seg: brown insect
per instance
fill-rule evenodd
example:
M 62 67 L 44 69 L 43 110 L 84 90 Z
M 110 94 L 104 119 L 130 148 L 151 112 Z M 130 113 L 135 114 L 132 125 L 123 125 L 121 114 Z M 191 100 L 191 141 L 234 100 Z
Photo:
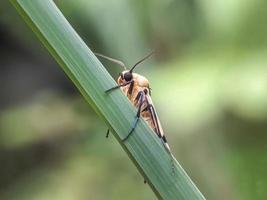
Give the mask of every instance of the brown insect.
M 140 117 L 141 116 L 154 131 L 155 134 L 159 137 L 163 144 L 166 150 L 172 155 L 160 122 L 156 111 L 151 98 L 151 89 L 149 85 L 149 81 L 143 76 L 139 74 L 132 72 L 138 65 L 151 56 L 153 52 L 150 53 L 136 63 L 130 70 L 127 70 L 125 64 L 121 61 L 105 56 L 101 54 L 95 53 L 95 55 L 99 56 L 115 63 L 122 67 L 123 71 L 119 75 L 117 81 L 118 85 L 107 90 L 106 93 L 110 92 L 115 89 L 120 88 L 123 92 L 137 109 L 137 113 L 133 124 L 126 137 L 122 139 L 123 141 L 127 140 L 134 130 L 137 124 Z M 106 136 L 108 138 L 109 129 Z

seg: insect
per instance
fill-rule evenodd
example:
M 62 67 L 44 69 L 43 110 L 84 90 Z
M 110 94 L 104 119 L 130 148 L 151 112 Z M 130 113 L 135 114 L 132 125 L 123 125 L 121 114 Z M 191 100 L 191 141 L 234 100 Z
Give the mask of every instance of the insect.
M 141 63 L 151 56 L 155 52 L 151 52 L 136 63 L 133 66 L 129 71 L 123 62 L 97 53 L 94 54 L 98 56 L 106 59 L 122 67 L 123 71 L 119 75 L 117 81 L 118 85 L 107 90 L 106 89 L 106 94 L 116 89 L 120 88 L 123 92 L 137 109 L 137 111 L 134 122 L 126 137 L 121 140 L 126 141 L 133 132 L 141 116 L 153 130 L 155 134 L 159 137 L 163 144 L 166 150 L 172 155 L 170 148 L 168 144 L 165 136 L 160 122 L 156 111 L 151 98 L 151 89 L 149 85 L 149 81 L 143 76 L 132 71 Z M 106 137 L 108 137 L 109 131 L 108 129 Z

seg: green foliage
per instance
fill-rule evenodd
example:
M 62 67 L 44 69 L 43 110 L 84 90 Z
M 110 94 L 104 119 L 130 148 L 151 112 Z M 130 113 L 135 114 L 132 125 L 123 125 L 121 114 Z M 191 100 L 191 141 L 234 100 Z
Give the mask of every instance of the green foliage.
M 138 125 L 134 134 L 124 143 L 119 139 L 125 137 L 134 118 L 135 110 L 124 95 L 119 90 L 115 91 L 108 95 L 103 91 L 115 85 L 115 82 L 105 69 L 81 39 L 72 28 L 57 8 L 53 1 L 48 1 L 38 0 L 34 1 L 30 0 L 10 0 L 25 20 L 30 26 L 70 78 L 93 108 L 106 122 L 124 149 L 143 175 L 157 196 L 164 199 L 205 199 L 186 174 L 178 162 L 175 162 L 175 174 L 172 175 L 170 161 L 171 157 L 165 150 L 161 143 L 152 131 L 142 119 Z

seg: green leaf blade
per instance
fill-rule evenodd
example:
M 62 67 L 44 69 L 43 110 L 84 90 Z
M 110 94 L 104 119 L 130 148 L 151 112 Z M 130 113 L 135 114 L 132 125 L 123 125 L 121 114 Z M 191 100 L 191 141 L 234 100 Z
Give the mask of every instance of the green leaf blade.
M 97 113 L 103 118 L 138 169 L 148 182 L 158 198 L 167 199 L 205 199 L 179 164 L 175 159 L 175 174 L 172 174 L 171 163 L 171 157 L 166 151 L 158 138 L 142 119 L 129 139 L 123 144 L 120 138 L 124 138 L 128 132 L 134 119 L 136 111 L 122 92 L 119 89 L 106 95 L 105 91 L 116 84 L 113 79 L 87 46 L 74 30 L 56 6 L 52 0 L 10 0 L 42 42 L 47 48 L 86 99 Z

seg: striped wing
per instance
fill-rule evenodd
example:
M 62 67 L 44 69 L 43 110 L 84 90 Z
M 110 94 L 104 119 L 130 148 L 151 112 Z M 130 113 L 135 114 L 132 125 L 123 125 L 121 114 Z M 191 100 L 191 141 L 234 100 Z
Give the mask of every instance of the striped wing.
M 150 95 L 146 94 L 148 95 L 145 95 L 145 99 L 146 99 L 148 105 L 151 105 L 148 108 L 149 113 L 150 113 L 155 132 L 158 136 L 163 142 L 166 149 L 170 152 L 170 148 L 168 144 L 162 128 L 161 124 L 159 120 L 158 115 L 155 108 L 152 100 L 150 96 Z

